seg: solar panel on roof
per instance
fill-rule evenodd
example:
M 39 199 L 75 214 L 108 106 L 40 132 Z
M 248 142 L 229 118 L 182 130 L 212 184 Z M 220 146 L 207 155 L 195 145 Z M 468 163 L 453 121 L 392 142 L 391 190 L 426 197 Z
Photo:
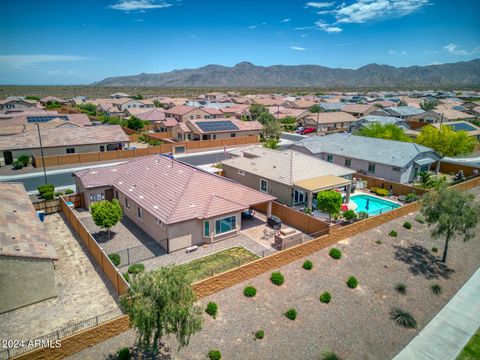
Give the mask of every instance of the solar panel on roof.
M 205 132 L 226 131 L 238 130 L 238 127 L 230 121 L 218 121 L 212 122 L 206 121 L 202 121 L 200 122 L 196 122 L 196 124 L 201 130 Z
M 45 116 L 27 116 L 27 122 L 30 123 L 47 122 L 52 120 L 56 118 L 63 119 L 61 120 L 69 121 L 69 120 L 68 116 L 64 115 L 47 115 Z

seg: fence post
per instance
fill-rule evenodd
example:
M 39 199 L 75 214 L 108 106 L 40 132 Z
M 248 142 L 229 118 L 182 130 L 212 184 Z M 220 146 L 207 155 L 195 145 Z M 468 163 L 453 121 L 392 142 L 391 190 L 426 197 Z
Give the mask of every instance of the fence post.
M 130 253 L 129 255 L 130 250 L 131 249 L 127 248 L 127 265 L 130 265 Z

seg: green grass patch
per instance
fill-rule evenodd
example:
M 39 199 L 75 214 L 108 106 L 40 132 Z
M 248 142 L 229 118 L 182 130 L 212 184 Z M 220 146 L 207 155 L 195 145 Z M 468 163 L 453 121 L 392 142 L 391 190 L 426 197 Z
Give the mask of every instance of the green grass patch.
M 480 327 L 470 340 L 456 359 L 457 360 L 473 360 L 480 359 Z
M 189 262 L 184 264 L 178 265 L 180 267 L 186 269 L 188 275 L 191 279 L 193 283 L 216 274 L 238 267 L 240 265 L 250 262 L 259 258 L 257 255 L 240 246 L 236 246 Z

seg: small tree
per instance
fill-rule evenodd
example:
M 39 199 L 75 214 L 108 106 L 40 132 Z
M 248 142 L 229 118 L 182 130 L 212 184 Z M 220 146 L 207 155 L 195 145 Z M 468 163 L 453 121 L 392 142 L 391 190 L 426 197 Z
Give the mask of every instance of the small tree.
M 449 126 L 444 125 L 438 129 L 432 126 L 424 126 L 420 132 L 416 139 L 417 143 L 433 149 L 443 156 L 455 156 L 472 152 L 474 148 L 476 140 L 465 131 L 460 131 L 456 132 Z
M 186 271 L 180 267 L 164 267 L 154 271 L 140 274 L 131 279 L 130 286 L 127 293 L 121 297 L 121 305 L 129 316 L 131 324 L 138 331 L 138 344 L 155 353 L 159 347 L 159 341 L 164 335 L 175 334 L 180 348 L 188 345 L 191 336 L 202 329 L 202 310 L 199 306 L 195 305 L 196 297 L 190 285 Z
M 438 104 L 438 101 L 434 100 L 424 100 L 420 105 L 421 109 L 425 111 L 430 111 L 435 109 Z
M 318 193 L 317 198 L 317 208 L 321 211 L 328 213 L 330 220 L 332 215 L 338 214 L 341 208 L 342 202 L 342 197 L 340 193 L 332 190 L 327 191 L 323 191 Z
M 141 120 L 134 116 L 132 116 L 127 122 L 127 127 L 133 130 L 139 131 L 139 130 L 143 129 L 144 125 L 144 124 Z
M 406 142 L 412 142 L 411 138 L 407 135 L 405 133 L 403 129 L 394 124 L 382 124 L 378 122 L 373 122 L 361 128 L 358 132 L 360 135 L 368 137 L 378 138 L 390 140 L 394 140 Z
M 436 225 L 430 234 L 434 239 L 445 238 L 445 245 L 441 262 L 446 262 L 448 250 L 449 241 L 455 239 L 456 236 L 463 236 L 463 240 L 467 241 L 475 235 L 475 230 L 480 220 L 480 204 L 474 200 L 474 195 L 469 193 L 462 192 L 456 189 L 453 189 L 442 186 L 435 192 L 429 192 L 424 196 L 423 205 L 421 211 L 429 225 Z
M 272 138 L 268 139 L 264 142 L 263 147 L 271 149 L 278 149 L 279 147 L 279 140 L 275 139 L 276 138 Z
M 97 226 L 108 231 L 109 239 L 110 237 L 110 229 L 123 217 L 122 210 L 120 204 L 118 200 L 114 199 L 113 201 L 108 201 L 106 200 L 94 203 L 90 206 L 90 210 L 92 217 L 94 221 Z

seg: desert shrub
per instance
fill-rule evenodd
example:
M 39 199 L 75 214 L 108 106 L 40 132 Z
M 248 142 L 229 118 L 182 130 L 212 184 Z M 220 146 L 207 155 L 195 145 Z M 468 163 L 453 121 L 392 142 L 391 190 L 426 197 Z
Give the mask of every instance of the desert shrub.
M 357 219 L 358 216 L 354 210 L 348 210 L 343 213 L 343 218 L 344 216 L 345 220 L 350 221 Z
M 412 228 L 412 224 L 409 222 L 404 222 L 403 227 L 409 230 L 410 229 Z
M 357 287 L 358 285 L 358 281 L 354 276 L 350 276 L 347 280 L 347 282 L 346 283 L 349 288 L 353 289 Z
M 404 310 L 398 308 L 394 308 L 390 313 L 390 316 L 392 320 L 393 320 L 399 325 L 408 328 L 415 328 L 417 325 L 417 323 L 413 316 L 408 312 Z
M 313 264 L 312 261 L 308 260 L 305 260 L 302 266 L 303 268 L 307 270 L 311 270 L 313 268 Z
M 145 268 L 144 264 L 138 263 L 130 265 L 128 269 L 128 273 L 136 275 L 134 274 L 137 274 L 142 273 L 145 269 Z
M 403 283 L 398 283 L 397 285 L 396 283 L 395 290 L 396 290 L 401 294 L 406 294 L 406 285 Z
M 431 250 L 432 252 L 437 253 L 438 252 L 438 248 L 436 247 L 432 247 Z
M 253 297 L 255 296 L 257 291 L 255 287 L 251 286 L 247 286 L 246 288 L 245 286 L 244 292 L 243 292 L 246 297 Z
M 65 193 L 62 191 L 58 191 L 53 194 L 58 197 L 63 195 Z
M 216 349 L 213 349 L 209 351 L 208 356 L 209 360 L 221 360 L 222 358 L 221 352 L 220 351 Z
M 395 230 L 391 230 L 389 233 L 389 236 L 393 237 L 397 237 L 398 235 L 398 234 Z
M 115 253 L 113 253 L 108 255 L 109 258 L 115 266 L 119 266 L 121 262 L 121 258 L 119 254 Z
M 321 294 L 319 298 L 320 302 L 328 304 L 331 300 L 331 296 L 332 297 L 330 293 L 329 292 L 325 292 Z
M 273 272 L 271 275 L 270 279 L 272 283 L 278 286 L 282 285 L 284 282 L 284 276 L 279 272 Z
M 418 214 L 415 218 L 415 222 L 416 220 L 417 222 L 422 224 L 425 223 L 425 220 L 423 216 L 419 215 Z
M 263 339 L 264 337 L 264 330 L 261 329 L 256 332 L 255 333 L 255 338 L 258 339 Z
M 377 244 L 381 245 L 383 242 L 379 239 L 378 239 L 374 242 Z
M 44 200 L 52 200 L 54 197 L 54 192 L 52 191 L 49 191 L 42 193 L 41 196 Z
M 126 347 L 122 348 L 117 352 L 117 359 L 120 360 L 130 360 L 132 356 L 130 348 Z
M 341 258 L 342 254 L 340 250 L 336 248 L 332 248 L 329 252 L 329 256 L 334 259 L 338 259 L 337 260 Z
M 364 220 L 368 218 L 369 216 L 368 212 L 362 211 L 358 213 L 358 219 L 360 220 Z
M 72 194 L 75 192 L 71 189 L 67 189 L 65 190 L 65 194 L 69 195 L 67 194 Z
M 217 304 L 213 302 L 209 302 L 206 307 L 205 312 L 211 316 L 215 319 L 218 312 L 218 306 Z
M 17 161 L 21 162 L 24 167 L 28 165 L 30 161 L 30 157 L 27 155 L 22 155 L 17 158 Z
M 442 290 L 441 286 L 440 285 L 436 283 L 437 284 L 433 284 L 431 287 L 432 292 L 436 295 L 437 295 L 441 294 Z
M 51 191 L 52 193 L 54 190 L 54 185 L 52 184 L 44 184 L 46 185 L 41 185 L 37 187 L 38 192 L 41 194 Z
M 23 168 L 23 163 L 17 160 L 16 160 L 12 162 L 12 167 L 14 170 L 18 170 Z
M 320 357 L 320 360 L 341 360 L 341 359 L 337 354 L 330 350 L 323 351 Z
M 291 320 L 295 320 L 297 315 L 297 311 L 296 310 L 292 308 L 292 309 L 287 310 L 284 314 L 287 318 Z

